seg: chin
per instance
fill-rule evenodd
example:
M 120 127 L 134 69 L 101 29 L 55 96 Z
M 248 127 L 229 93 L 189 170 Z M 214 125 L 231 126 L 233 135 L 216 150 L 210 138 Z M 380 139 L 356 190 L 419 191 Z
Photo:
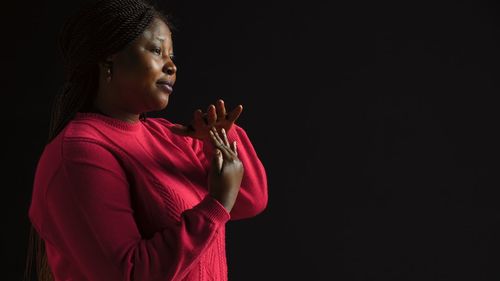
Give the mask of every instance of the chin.
M 149 95 L 149 99 L 146 102 L 147 106 L 149 109 L 149 111 L 158 111 L 162 110 L 166 108 L 169 102 L 169 98 L 170 94 L 166 94 L 165 92 L 161 91 L 154 91 Z
M 154 105 L 155 109 L 155 110 L 159 111 L 165 109 L 167 106 L 169 102 L 169 98 L 167 95 L 166 97 L 163 95 L 156 100 Z

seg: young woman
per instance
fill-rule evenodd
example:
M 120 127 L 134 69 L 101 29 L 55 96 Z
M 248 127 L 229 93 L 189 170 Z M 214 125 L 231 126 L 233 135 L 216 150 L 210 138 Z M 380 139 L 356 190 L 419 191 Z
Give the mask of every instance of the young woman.
M 241 105 L 227 113 L 222 99 L 208 106 L 207 112 L 195 111 L 189 125 L 175 124 L 163 118 L 148 118 L 144 113 L 165 109 L 172 95 L 177 72 L 173 59 L 173 46 L 170 24 L 153 6 L 139 0 L 100 0 L 84 7 L 64 25 L 60 39 L 60 45 L 67 73 L 65 88 L 54 104 L 49 140 L 38 162 L 29 214 L 37 246 L 39 280 L 106 281 L 228 280 L 225 246 L 225 225 L 228 221 L 256 216 L 267 207 L 267 179 L 265 170 L 244 130 L 235 123 L 243 109 Z

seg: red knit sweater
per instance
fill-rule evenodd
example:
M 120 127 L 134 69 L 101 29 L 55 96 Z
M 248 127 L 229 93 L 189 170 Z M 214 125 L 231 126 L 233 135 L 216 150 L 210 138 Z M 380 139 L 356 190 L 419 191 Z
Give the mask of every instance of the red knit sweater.
M 173 134 L 168 128 L 174 124 L 162 118 L 152 118 L 130 123 L 95 113 L 78 113 L 75 117 L 56 138 L 45 147 L 37 166 L 29 217 L 34 226 L 45 242 L 49 264 L 57 281 L 109 281 L 228 280 L 225 246 L 225 225 L 227 221 L 256 216 L 266 208 L 268 196 L 266 172 L 244 130 L 236 124 L 227 132 L 229 141 L 237 140 L 238 144 L 238 155 L 245 168 L 244 175 L 236 202 L 230 213 L 216 200 L 208 194 L 207 177 L 214 146 L 209 142 Z

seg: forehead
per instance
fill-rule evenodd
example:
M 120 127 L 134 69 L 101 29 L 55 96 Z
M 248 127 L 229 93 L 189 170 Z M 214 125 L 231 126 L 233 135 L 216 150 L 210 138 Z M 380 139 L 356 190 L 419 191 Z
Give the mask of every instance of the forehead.
M 171 41 L 171 32 L 167 25 L 161 20 L 157 18 L 155 18 L 152 22 L 149 27 L 145 29 L 143 33 L 141 35 L 141 39 L 146 40 L 154 40 L 167 41 Z

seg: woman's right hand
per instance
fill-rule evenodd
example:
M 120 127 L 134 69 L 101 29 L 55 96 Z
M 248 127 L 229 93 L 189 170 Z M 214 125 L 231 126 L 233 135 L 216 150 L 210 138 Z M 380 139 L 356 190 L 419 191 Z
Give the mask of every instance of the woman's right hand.
M 244 168 L 242 163 L 238 157 L 236 142 L 235 140 L 231 145 L 229 144 L 225 130 L 221 128 L 222 137 L 220 137 L 215 127 L 212 127 L 209 132 L 211 140 L 215 147 L 215 152 L 211 162 L 211 164 L 208 181 L 209 194 L 217 200 L 230 212 L 236 200 L 239 190 L 244 172 Z

